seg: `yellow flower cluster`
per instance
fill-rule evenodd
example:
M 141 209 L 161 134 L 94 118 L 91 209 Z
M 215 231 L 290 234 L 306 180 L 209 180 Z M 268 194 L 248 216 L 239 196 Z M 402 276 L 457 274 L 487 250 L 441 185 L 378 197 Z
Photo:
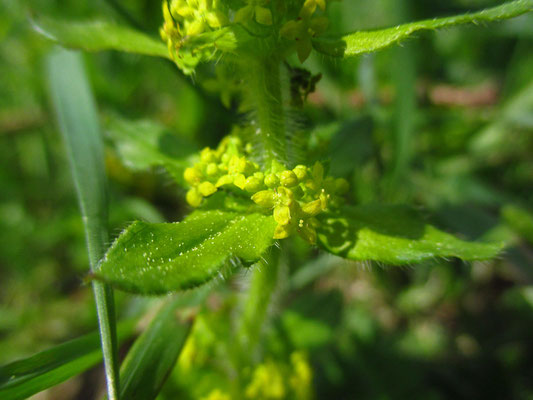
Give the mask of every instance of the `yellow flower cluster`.
M 211 59 L 214 53 L 213 44 L 213 38 L 208 37 L 198 43 L 187 43 L 192 38 L 201 38 L 203 33 L 214 32 L 228 24 L 227 16 L 223 11 L 219 0 L 173 0 L 169 2 L 165 0 L 163 6 L 164 23 L 160 30 L 160 36 L 167 44 L 170 56 L 185 74 L 192 74 L 199 62 Z
M 258 365 L 253 372 L 251 381 L 244 392 L 247 399 L 269 399 L 273 400 L 289 398 L 293 398 L 297 400 L 309 400 L 313 398 L 312 383 L 312 370 L 306 356 L 300 352 L 295 352 L 291 354 L 291 365 L 281 364 L 270 360 Z
M 220 7 L 219 0 L 171 0 L 170 4 L 165 0 L 163 6 L 164 24 L 161 31 L 161 36 L 165 40 L 177 34 L 180 37 L 198 35 L 210 29 L 216 29 L 220 28 L 228 23 L 226 15 L 222 11 Z
M 204 198 L 213 194 L 222 188 L 237 189 L 251 194 L 251 200 L 266 210 L 271 210 L 277 225 L 274 235 L 274 239 L 282 239 L 296 233 L 313 245 L 316 241 L 317 215 L 332 206 L 337 206 L 341 199 L 341 195 L 347 192 L 348 184 L 345 179 L 339 178 L 325 177 L 323 165 L 318 162 L 311 168 L 303 165 L 299 165 L 289 170 L 275 160 L 266 171 L 261 171 L 259 165 L 249 160 L 240 139 L 230 136 L 223 140 L 216 150 L 206 148 L 200 152 L 200 162 L 184 171 L 184 178 L 191 187 L 186 196 L 187 202 L 194 207 L 200 207 Z

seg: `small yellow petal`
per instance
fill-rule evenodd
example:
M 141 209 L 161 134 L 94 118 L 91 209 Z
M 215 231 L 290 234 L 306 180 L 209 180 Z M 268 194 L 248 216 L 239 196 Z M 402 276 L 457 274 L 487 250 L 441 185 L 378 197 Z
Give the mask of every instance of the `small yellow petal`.
M 323 33 L 327 30 L 327 28 L 329 25 L 329 19 L 326 17 L 316 17 L 318 18 L 313 18 L 310 23 L 310 27 L 313 32 L 313 36 L 319 35 Z
M 211 177 L 216 175 L 219 173 L 219 169 L 216 163 L 209 163 L 206 168 L 206 174 Z
M 309 37 L 306 37 L 299 39 L 296 45 L 297 54 L 300 61 L 302 63 L 307 59 L 310 54 L 312 50 L 312 43 L 310 38 Z
M 297 165 L 293 170 L 299 181 L 301 181 L 306 178 L 307 174 L 307 167 L 306 167 L 303 165 Z
M 225 185 L 232 184 L 234 179 L 233 178 L 232 176 L 228 175 L 222 175 L 218 180 L 215 185 L 217 188 Z
M 317 5 L 315 0 L 306 0 L 300 11 L 299 16 L 300 17 L 304 19 L 306 19 L 310 18 L 313 13 L 315 12 Z
M 324 169 L 323 165 L 319 162 L 317 161 L 314 165 L 313 167 L 312 174 L 314 180 L 318 182 L 316 183 L 321 183 L 323 179 L 324 173 Z
M 254 6 L 250 5 L 246 5 L 248 6 L 243 7 L 236 12 L 234 21 L 237 23 L 244 23 L 252 19 L 254 14 Z
M 305 204 L 301 207 L 303 212 L 308 215 L 311 216 L 315 216 L 320 213 L 323 209 L 322 205 L 323 205 L 322 201 L 319 199 L 312 201 Z
M 295 20 L 290 20 L 284 24 L 280 30 L 280 35 L 288 38 L 293 40 L 297 37 L 300 30 L 300 22 L 294 21 Z
M 234 185 L 243 190 L 245 189 L 246 181 L 246 177 L 242 174 L 237 174 L 234 178 L 233 183 Z
M 281 225 L 277 225 L 275 229 L 275 230 L 273 238 L 276 239 L 284 239 L 290 236 L 292 230 L 290 226 Z
M 270 10 L 270 9 L 264 7 L 256 6 L 255 8 L 255 12 L 256 20 L 259 24 L 266 25 L 272 25 L 272 14 Z
M 213 194 L 217 191 L 217 187 L 210 182 L 206 181 L 201 183 L 198 187 L 199 192 L 205 197 L 209 196 Z
M 288 206 L 277 206 L 274 210 L 274 211 L 273 215 L 276 222 L 281 225 L 287 225 L 289 224 L 291 220 L 291 216 L 290 209 Z
M 294 194 L 292 190 L 282 186 L 281 186 L 277 188 L 277 197 L 280 205 L 281 204 L 286 206 L 290 206 L 293 204 L 294 198 Z
M 201 203 L 203 198 L 199 192 L 196 188 L 192 188 L 187 192 L 186 197 L 186 201 L 193 207 L 199 207 Z

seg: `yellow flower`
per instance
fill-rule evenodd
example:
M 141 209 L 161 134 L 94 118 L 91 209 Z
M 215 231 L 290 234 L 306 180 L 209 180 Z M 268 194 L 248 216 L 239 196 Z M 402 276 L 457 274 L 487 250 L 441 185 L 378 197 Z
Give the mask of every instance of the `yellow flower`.
M 321 17 L 311 18 L 311 16 L 304 13 L 304 16 L 300 16 L 297 20 L 289 20 L 280 30 L 280 34 L 288 39 L 296 41 L 296 48 L 299 60 L 303 63 L 308 57 L 312 49 L 312 39 L 317 36 L 325 32 L 330 21 L 325 17 Z
M 289 381 L 295 395 L 296 400 L 310 400 L 312 397 L 312 385 L 313 373 L 308 361 L 304 354 L 300 352 L 295 352 L 291 354 L 291 361 L 293 372 Z
M 235 15 L 235 22 L 242 23 L 255 19 L 259 24 L 266 25 L 272 25 L 272 14 L 270 8 L 264 7 L 268 2 L 268 0 L 246 0 L 247 5 L 238 10 Z
M 231 398 L 227 393 L 223 392 L 219 389 L 213 389 L 208 395 L 201 398 L 200 400 L 231 400 Z
M 291 170 L 286 170 L 281 173 L 280 178 L 280 182 L 283 186 L 288 187 L 292 187 L 298 184 L 298 179 L 295 173 Z
M 251 399 L 270 399 L 274 400 L 279 399 L 284 399 L 286 396 L 286 389 L 283 380 L 283 376 L 279 367 L 273 361 L 268 361 L 265 363 L 260 365 L 255 369 L 250 383 L 245 390 L 245 397 Z
M 185 28 L 185 35 L 189 35 L 191 36 L 201 34 L 208 28 L 217 29 L 227 24 L 227 19 L 220 9 L 217 0 L 173 0 L 170 6 L 170 11 L 176 20 L 182 20 Z

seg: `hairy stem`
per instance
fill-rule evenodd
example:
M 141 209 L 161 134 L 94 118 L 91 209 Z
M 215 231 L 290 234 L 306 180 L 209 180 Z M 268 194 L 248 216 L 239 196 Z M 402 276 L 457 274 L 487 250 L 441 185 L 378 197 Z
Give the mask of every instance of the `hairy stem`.
M 287 160 L 285 114 L 282 95 L 280 69 L 280 61 L 274 56 L 269 57 L 258 57 L 249 62 L 243 68 L 246 79 L 245 89 L 254 112 L 253 128 L 255 129 L 254 136 L 254 142 L 257 148 L 258 157 L 265 166 L 269 166 L 274 159 L 286 165 Z
M 239 330 L 239 335 L 243 349 L 246 349 L 245 354 L 253 355 L 260 340 L 271 302 L 279 281 L 279 250 L 273 248 L 267 259 L 256 264 L 251 281 L 241 318 Z

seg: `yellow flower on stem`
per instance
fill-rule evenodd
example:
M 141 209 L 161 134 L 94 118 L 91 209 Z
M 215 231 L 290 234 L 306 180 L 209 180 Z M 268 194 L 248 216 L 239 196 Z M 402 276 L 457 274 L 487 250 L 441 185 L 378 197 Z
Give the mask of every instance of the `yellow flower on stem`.
M 243 23 L 255 19 L 259 24 L 266 25 L 272 25 L 272 14 L 270 9 L 264 6 L 268 3 L 268 0 L 246 0 L 247 5 L 243 7 L 236 12 L 235 18 L 235 22 Z
M 178 20 L 182 19 L 185 23 L 185 34 L 191 36 L 203 33 L 207 27 L 214 29 L 219 28 L 227 24 L 227 18 L 219 9 L 218 0 L 173 0 L 170 7 L 170 10 L 173 16 Z
M 328 28 L 329 20 L 325 17 L 318 17 L 312 18 L 305 13 L 303 17 L 301 16 L 296 20 L 289 20 L 280 30 L 280 34 L 288 39 L 296 41 L 296 48 L 299 60 L 303 63 L 308 57 L 312 49 L 312 39 L 321 34 Z

